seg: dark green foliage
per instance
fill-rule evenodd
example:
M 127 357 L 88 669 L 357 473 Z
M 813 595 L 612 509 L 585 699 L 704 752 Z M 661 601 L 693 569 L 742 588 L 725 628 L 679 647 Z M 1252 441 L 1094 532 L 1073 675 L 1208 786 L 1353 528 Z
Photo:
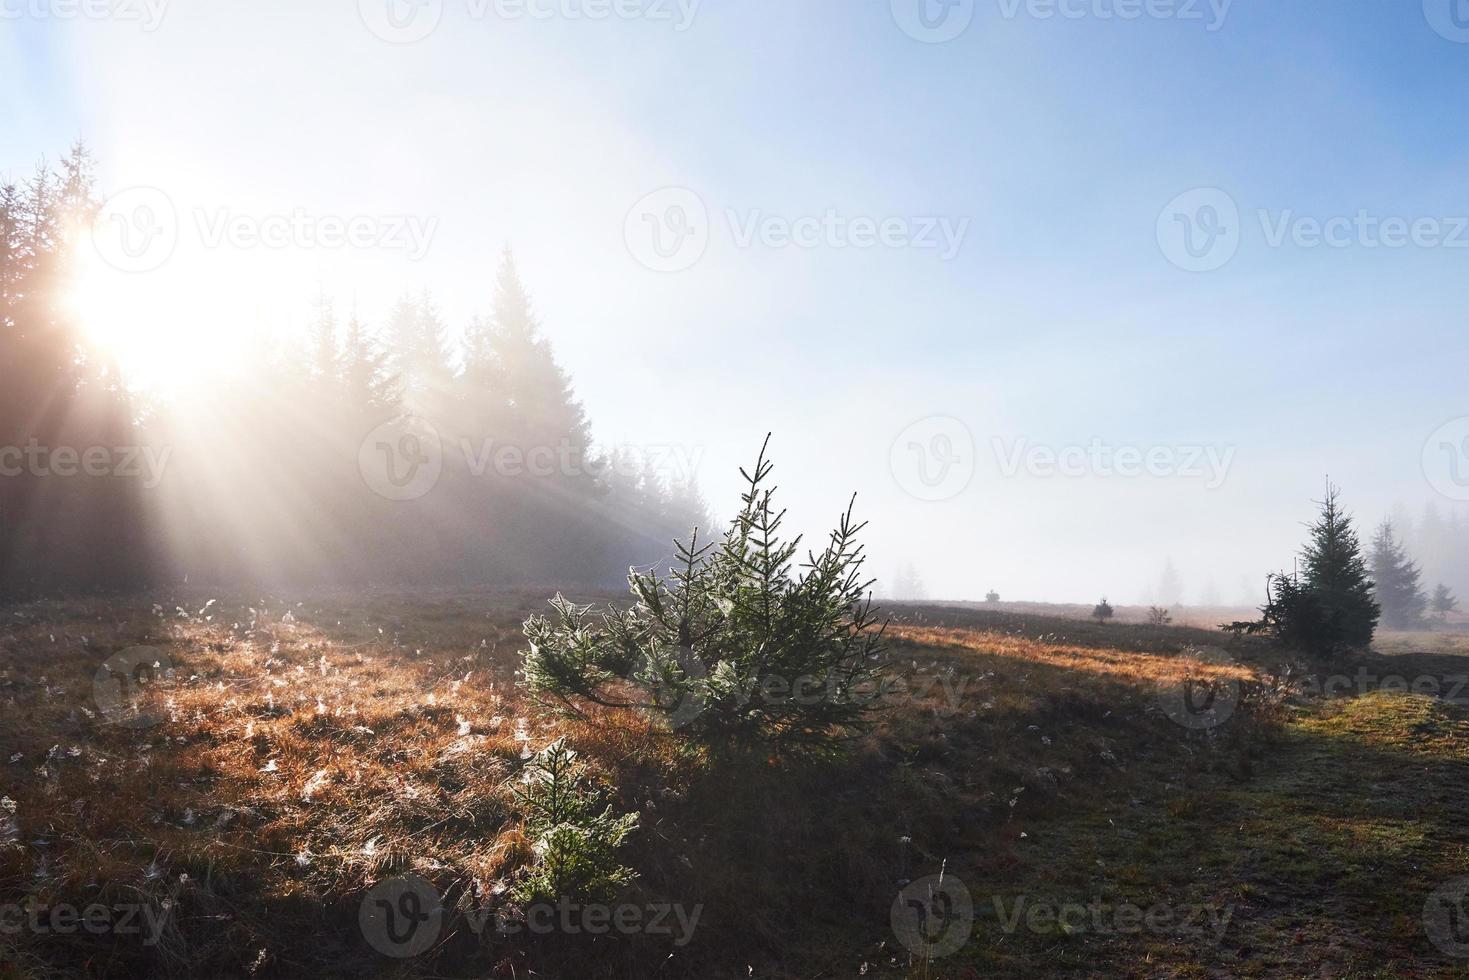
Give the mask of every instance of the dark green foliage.
M 595 792 L 583 786 L 585 769 L 562 737 L 535 755 L 524 769 L 523 787 L 514 790 L 515 797 L 525 811 L 527 832 L 532 839 L 536 860 L 513 894 L 522 902 L 568 898 L 579 900 L 609 900 L 637 878 L 635 873 L 618 862 L 615 853 L 639 823 L 638 814 L 615 815 L 610 805 L 598 812 Z
M 1319 656 L 1332 656 L 1371 645 L 1380 611 L 1352 519 L 1340 508 L 1338 489 L 1329 483 L 1319 519 L 1310 526 L 1310 537 L 1302 555 L 1301 576 L 1283 574 L 1272 576 L 1262 629 L 1286 645 Z
M 1318 596 L 1300 584 L 1293 575 L 1282 573 L 1271 577 L 1269 587 L 1270 600 L 1263 609 L 1262 631 L 1274 637 L 1287 647 L 1318 655 L 1327 655 L 1334 651 L 1333 634 Z
M 1420 584 L 1421 573 L 1417 563 L 1410 559 L 1396 538 L 1391 521 L 1383 521 L 1374 538 L 1371 557 L 1372 575 L 1375 586 L 1375 597 L 1381 608 L 1381 618 L 1384 625 L 1394 629 L 1410 629 L 1420 624 L 1428 606 L 1428 599 Z
M 609 610 L 597 617 L 557 596 L 555 618 L 532 617 L 524 626 L 531 643 L 524 670 L 526 686 L 540 699 L 577 713 L 585 703 L 644 710 L 695 741 L 720 751 L 770 747 L 776 750 L 827 749 L 842 737 L 863 730 L 886 665 L 882 630 L 867 595 L 870 582 L 861 577 L 863 556 L 850 506 L 820 554 L 810 551 L 798 574 L 793 567 L 800 540 L 782 540 L 783 511 L 775 510 L 767 483 L 772 466 L 762 453 L 753 472 L 741 471 L 747 481 L 740 512 L 719 545 L 699 545 L 697 531 L 689 544 L 678 543 L 678 564 L 670 578 L 635 570 L 629 579 L 636 603 L 625 612 Z
M 1108 601 L 1104 596 L 1099 603 L 1093 608 L 1092 617 L 1096 619 L 1099 623 L 1105 623 L 1113 618 L 1115 614 L 1113 608 Z
M 1372 594 L 1372 585 L 1353 520 L 1339 505 L 1339 490 L 1329 483 L 1319 519 L 1310 526 L 1310 537 L 1302 555 L 1302 583 L 1316 598 L 1320 605 L 1327 633 L 1322 638 L 1324 644 L 1334 650 L 1368 647 L 1371 643 L 1381 610 Z

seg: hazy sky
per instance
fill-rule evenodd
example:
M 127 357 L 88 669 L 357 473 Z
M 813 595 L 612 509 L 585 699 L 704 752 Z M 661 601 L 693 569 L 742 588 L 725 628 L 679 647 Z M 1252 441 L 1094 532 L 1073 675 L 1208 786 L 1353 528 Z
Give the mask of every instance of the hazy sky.
M 103 193 L 154 187 L 177 215 L 177 244 L 157 267 L 98 281 L 95 303 L 114 314 L 140 370 L 164 374 L 222 359 L 247 330 L 299 326 L 318 287 L 378 322 L 401 289 L 431 287 L 455 327 L 487 306 L 498 249 L 511 242 L 550 334 L 592 417 L 597 438 L 701 452 L 700 483 L 721 515 L 767 429 L 795 522 L 818 530 L 856 489 L 879 575 L 911 560 L 935 596 L 1139 600 L 1171 555 L 1192 598 L 1212 579 L 1227 601 L 1289 561 L 1328 471 L 1363 519 L 1468 494 L 1445 443 L 1468 448 L 1469 423 L 1431 434 L 1469 413 L 1468 254 L 1469 35 L 1444 0 L 1318 4 L 1214 0 L 833 0 L 361 0 L 0 0 L 0 169 L 16 177 L 83 136 L 101 161 Z M 323 244 L 324 228 L 358 218 L 355 245 Z M 257 243 L 251 232 L 285 234 L 285 245 Z

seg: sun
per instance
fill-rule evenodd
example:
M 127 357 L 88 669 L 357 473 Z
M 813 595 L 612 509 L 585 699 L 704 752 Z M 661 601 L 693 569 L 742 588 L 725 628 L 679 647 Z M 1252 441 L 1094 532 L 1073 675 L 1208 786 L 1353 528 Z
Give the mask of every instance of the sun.
M 160 272 L 134 273 L 118 270 L 85 243 L 77 251 L 64 305 L 75 318 L 87 346 L 116 366 L 130 388 L 174 398 L 207 390 L 230 366 L 231 345 L 228 331 L 222 329 L 201 290 L 178 276 Z

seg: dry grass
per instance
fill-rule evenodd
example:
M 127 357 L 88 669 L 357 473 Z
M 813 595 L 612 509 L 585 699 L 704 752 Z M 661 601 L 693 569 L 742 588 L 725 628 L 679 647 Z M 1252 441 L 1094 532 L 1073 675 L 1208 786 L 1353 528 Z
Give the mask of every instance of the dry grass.
M 7 840 L 0 811 L 0 903 L 145 903 L 165 925 L 156 946 L 122 935 L 0 935 L 0 976 L 724 976 L 907 975 L 912 959 L 896 942 L 887 917 L 900 882 L 948 869 L 968 881 L 1036 888 L 1065 860 L 1091 867 L 1096 858 L 1055 837 L 1066 820 L 1111 821 L 1134 800 L 1192 820 L 1186 789 L 1202 779 L 1233 787 L 1269 756 L 1273 727 L 1248 699 L 1227 734 L 1185 732 L 1159 708 L 1159 685 L 1201 675 L 1248 682 L 1258 673 L 1246 651 L 1224 665 L 1188 653 L 1217 634 L 946 610 L 912 616 L 893 630 L 899 690 L 887 698 L 876 729 L 841 759 L 823 765 L 754 761 L 719 771 L 638 716 L 602 714 L 574 723 L 539 713 L 515 686 L 524 616 L 541 605 L 540 595 L 434 595 L 286 600 L 43 603 L 7 610 L 0 640 L 0 795 L 14 802 L 15 840 Z M 495 904 L 532 854 L 510 791 L 529 751 L 562 734 L 580 751 L 608 803 L 642 820 L 625 860 L 641 874 L 627 901 L 702 908 L 697 934 L 686 947 L 657 936 L 507 936 L 476 930 L 464 911 Z M 387 960 L 365 943 L 357 919 L 367 889 L 407 870 L 425 877 L 456 907 L 437 947 L 413 961 Z M 150 692 L 162 723 L 140 730 L 108 723 L 92 696 L 97 668 L 122 648 L 156 645 L 175 666 L 173 679 Z M 931 974 L 960 976 L 968 964 L 1000 963 L 978 947 Z

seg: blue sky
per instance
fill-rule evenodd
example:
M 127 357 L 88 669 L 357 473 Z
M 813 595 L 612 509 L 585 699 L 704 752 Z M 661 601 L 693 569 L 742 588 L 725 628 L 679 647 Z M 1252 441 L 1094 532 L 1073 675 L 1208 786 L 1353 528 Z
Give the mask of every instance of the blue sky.
M 1112 0 L 1071 4 L 1082 17 L 1041 19 L 1005 0 L 976 0 L 972 25 L 948 43 L 923 44 L 900 30 L 889 0 L 700 3 L 687 30 L 647 19 L 473 17 L 467 0 L 447 0 L 439 29 L 411 46 L 382 43 L 355 4 L 174 0 L 152 32 L 132 22 L 23 18 L 0 23 L 0 168 L 18 176 L 80 135 L 95 146 L 107 188 L 162 187 L 182 213 L 224 206 L 251 216 L 304 207 L 331 214 L 422 214 L 438 220 L 426 257 L 295 248 L 268 255 L 183 251 L 151 281 L 159 292 L 209 282 L 211 334 L 301 323 L 318 285 L 377 316 L 403 287 L 431 286 L 456 325 L 485 305 L 494 255 L 509 240 L 602 439 L 697 447 L 705 491 L 725 511 L 736 465 L 771 428 L 797 520 L 815 528 L 855 489 L 870 510 L 877 573 L 911 560 L 937 595 L 974 598 L 993 586 L 1008 595 L 1071 600 L 1142 598 L 1170 555 L 1193 593 L 1211 578 L 1226 599 L 1288 560 L 1328 471 L 1367 521 L 1394 505 L 1452 504 L 1423 473 L 1424 441 L 1444 422 L 1467 415 L 1464 247 L 1271 246 L 1263 223 L 1367 214 L 1432 222 L 1447 234 L 1469 208 L 1464 182 L 1469 46 L 1436 34 L 1421 3 L 1231 3 L 1218 27 L 1176 17 L 1102 18 Z M 1099 439 L 1112 446 L 1213 446 L 1235 453 L 1222 486 L 1185 476 L 1007 476 L 997 470 L 993 439 L 1063 449 Z M 789 221 L 830 210 L 852 217 L 967 221 L 961 251 L 947 262 L 929 248 L 737 247 L 732 225 L 756 216 Z M 670 273 L 646 269 L 625 240 L 624 219 L 640 198 L 667 186 L 692 190 L 708 211 L 709 248 L 691 267 Z M 911 424 L 936 416 L 958 418 L 974 441 L 973 481 L 944 501 L 916 500 L 893 469 L 893 443 Z M 1160 247 L 1158 220 L 1171 200 L 1195 188 L 1218 188 L 1239 208 L 1237 252 L 1215 271 L 1185 272 Z

